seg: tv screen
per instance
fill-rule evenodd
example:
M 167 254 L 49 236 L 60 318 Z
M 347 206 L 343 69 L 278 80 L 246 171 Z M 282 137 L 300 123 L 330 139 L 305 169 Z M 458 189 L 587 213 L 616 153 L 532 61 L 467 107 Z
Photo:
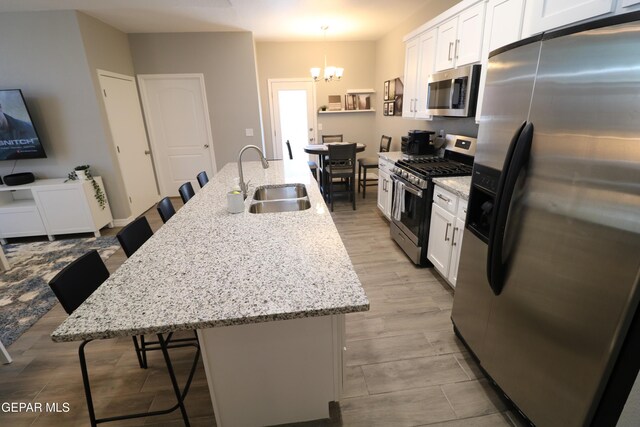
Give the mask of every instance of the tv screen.
M 46 156 L 26 105 L 21 90 L 17 89 L 10 90 L 0 90 L 0 160 L 11 160 L 24 159 L 45 158 Z

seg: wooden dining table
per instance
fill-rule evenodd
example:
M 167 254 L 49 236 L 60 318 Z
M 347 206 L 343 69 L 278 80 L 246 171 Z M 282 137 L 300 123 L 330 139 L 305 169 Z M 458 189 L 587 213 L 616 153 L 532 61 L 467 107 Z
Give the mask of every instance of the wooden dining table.
M 318 177 L 321 191 L 324 195 L 324 190 L 322 184 L 322 175 L 324 167 L 324 161 L 327 155 L 329 150 L 328 145 L 338 145 L 351 144 L 354 142 L 331 142 L 333 143 L 319 144 L 313 144 L 307 145 L 303 148 L 306 153 L 311 154 L 318 155 L 318 159 L 319 175 Z M 366 144 L 362 143 L 356 143 L 356 153 L 363 152 L 366 148 Z

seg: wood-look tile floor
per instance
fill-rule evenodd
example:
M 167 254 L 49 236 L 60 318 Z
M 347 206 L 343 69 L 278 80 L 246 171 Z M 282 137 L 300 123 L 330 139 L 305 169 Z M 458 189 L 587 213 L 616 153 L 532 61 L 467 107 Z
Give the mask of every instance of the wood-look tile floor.
M 453 333 L 450 317 L 453 294 L 448 285 L 431 269 L 416 268 L 389 237 L 389 225 L 376 208 L 376 187 L 369 187 L 367 199 L 358 198 L 357 210 L 353 211 L 348 201 L 336 201 L 333 218 L 370 301 L 371 311 L 346 315 L 347 349 L 344 396 L 338 405 L 332 404 L 332 419 L 305 423 L 301 425 L 362 426 L 513 426 L 517 423 Z M 48 335 L 67 317 L 59 303 L 7 349 L 14 359 L 12 364 L 0 366 L 0 402 L 68 403 L 71 411 L 56 413 L 10 413 L 0 410 L 0 426 L 87 426 L 88 417 L 77 355 L 78 343 L 53 343 Z M 149 353 L 149 369 L 139 369 L 130 337 L 92 342 L 87 347 L 87 357 L 97 417 L 136 411 L 156 410 L 174 405 L 173 393 L 161 354 L 154 352 Z M 201 362 L 185 404 L 193 426 L 213 426 L 215 422 L 203 367 Z M 113 426 L 131 426 L 148 425 L 175 426 L 184 425 L 177 411 L 167 415 L 105 424 Z M 193 355 L 192 349 L 175 349 L 171 352 L 180 385 L 186 377 Z M 121 249 L 106 262 L 110 271 L 114 271 L 126 259 Z M 154 208 L 145 214 L 156 231 L 163 224 Z M 103 235 L 116 235 L 118 228 L 103 230 Z M 182 204 L 178 199 L 173 199 L 176 209 Z

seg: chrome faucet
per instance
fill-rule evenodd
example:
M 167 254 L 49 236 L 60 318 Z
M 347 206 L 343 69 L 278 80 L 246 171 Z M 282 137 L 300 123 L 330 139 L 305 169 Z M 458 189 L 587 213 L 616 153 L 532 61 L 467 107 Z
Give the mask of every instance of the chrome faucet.
M 240 184 L 240 188 L 242 192 L 244 198 L 246 199 L 247 196 L 248 184 L 244 182 L 243 174 L 242 161 L 242 156 L 245 151 L 249 149 L 255 149 L 260 155 L 263 169 L 267 169 L 269 166 L 269 164 L 263 153 L 260 148 L 254 145 L 247 145 L 240 150 L 238 157 L 238 171 Z

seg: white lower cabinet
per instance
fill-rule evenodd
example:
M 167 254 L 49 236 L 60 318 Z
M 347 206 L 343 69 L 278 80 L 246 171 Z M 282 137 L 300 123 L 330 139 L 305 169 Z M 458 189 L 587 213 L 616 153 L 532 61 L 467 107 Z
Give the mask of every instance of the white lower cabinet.
M 381 157 L 379 159 L 378 184 L 378 192 L 377 205 L 381 212 L 389 219 L 391 218 L 391 209 L 393 188 L 392 181 L 390 177 L 390 170 L 393 166 L 393 162 Z
M 96 236 L 100 235 L 100 229 L 106 225 L 112 224 L 112 217 L 108 202 L 102 208 L 98 203 L 91 181 L 76 181 L 66 182 L 62 179 L 44 179 L 29 184 L 9 187 L 5 185 L 0 186 L 0 242 L 5 243 L 5 238 L 42 235 L 46 235 L 53 241 L 54 235 L 92 232 Z M 93 177 L 103 193 L 104 187 L 100 177 Z
M 436 185 L 434 192 L 427 254 L 427 258 L 433 263 L 434 267 L 452 287 L 456 285 L 460 251 L 466 216 L 467 201 Z

